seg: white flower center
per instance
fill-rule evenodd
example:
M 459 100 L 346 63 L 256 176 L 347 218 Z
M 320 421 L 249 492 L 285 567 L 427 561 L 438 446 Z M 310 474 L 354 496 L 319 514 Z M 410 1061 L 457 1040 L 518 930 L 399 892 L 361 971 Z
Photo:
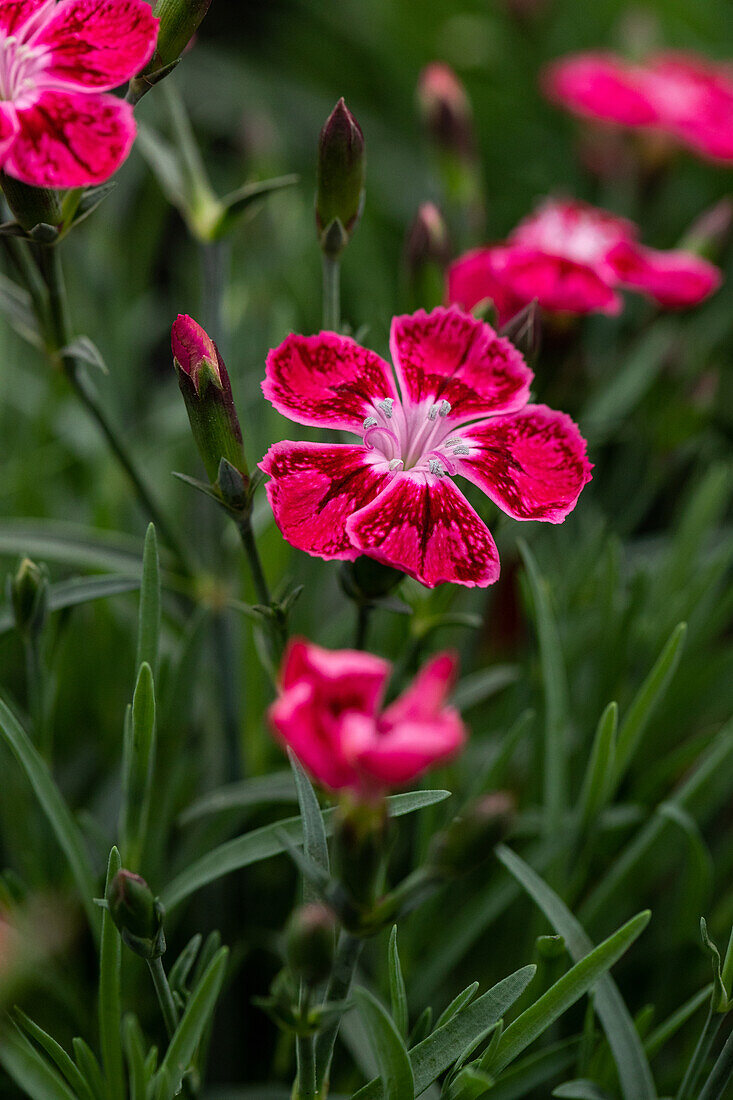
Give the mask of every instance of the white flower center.
M 38 77 L 45 67 L 48 54 L 44 48 L 35 47 L 24 42 L 14 35 L 6 36 L 0 35 L 0 101 L 10 101 L 19 109 L 27 108 L 32 104 Z
M 451 459 L 453 455 L 469 455 L 469 448 L 462 438 L 451 434 L 455 430 L 450 423 L 451 404 L 446 400 L 428 401 L 406 408 L 391 398 L 374 402 L 374 413 L 364 419 L 364 446 L 382 455 L 391 471 L 419 469 L 438 477 L 455 472 L 455 467 Z

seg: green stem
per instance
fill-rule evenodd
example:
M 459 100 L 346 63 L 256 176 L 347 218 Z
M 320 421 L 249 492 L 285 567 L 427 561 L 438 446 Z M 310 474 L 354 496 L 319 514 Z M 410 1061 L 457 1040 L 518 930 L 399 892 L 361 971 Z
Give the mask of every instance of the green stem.
M 323 284 L 323 328 L 330 331 L 339 332 L 341 323 L 340 310 L 340 259 L 331 257 L 323 253 L 322 260 Z
M 161 957 L 148 960 L 148 965 L 153 981 L 168 1035 L 170 1040 L 174 1034 L 178 1024 L 178 1013 L 163 966 Z
M 295 1100 L 316 1100 L 319 1096 L 316 1077 L 315 1044 L 315 1038 L 311 1035 L 304 1036 L 296 1035 L 297 1079 L 295 1093 Z M 308 1002 L 308 995 L 306 990 L 301 997 L 301 1009 L 307 1014 Z
M 90 415 L 96 422 L 115 456 L 127 475 L 143 508 L 155 524 L 156 528 L 174 553 L 184 574 L 190 575 L 192 571 L 183 548 L 152 495 L 117 429 L 110 420 L 100 401 L 97 393 L 83 366 L 76 357 L 62 352 L 71 339 L 71 328 L 60 257 L 56 246 L 39 248 L 39 263 L 49 297 L 50 332 L 49 355 L 59 361 L 72 388 Z M 44 317 L 39 317 L 39 323 L 44 324 Z
M 696 1047 L 680 1087 L 674 1100 L 693 1100 L 696 1095 L 696 1086 L 712 1045 L 722 1022 L 723 1015 L 714 1011 L 711 1005 L 708 1012 L 705 1023 Z
M 239 671 L 234 655 L 234 649 L 230 619 L 227 610 L 213 615 L 212 626 L 216 665 L 219 676 L 225 739 L 225 759 L 226 769 L 225 782 L 232 782 L 241 778 L 240 738 L 240 728 L 238 698 L 238 675 Z
M 357 619 L 354 645 L 357 650 L 365 650 L 366 644 L 369 624 L 372 608 L 369 604 L 360 602 L 357 608 Z
M 272 608 L 272 598 L 254 536 L 250 516 L 244 515 L 237 523 L 243 548 L 247 559 L 258 602 L 265 607 Z M 265 624 L 265 636 L 273 674 L 277 670 L 286 640 L 286 630 L 284 622 L 269 617 Z
M 343 1001 L 348 997 L 356 968 L 364 941 L 355 937 L 346 931 L 342 931 L 331 974 L 323 1003 Z M 318 1089 L 323 1090 L 324 1083 L 328 1081 L 335 1044 L 340 1025 L 340 1017 L 328 1024 L 317 1038 L 315 1047 Z
M 727 1039 L 699 1096 L 699 1100 L 722 1100 L 726 1086 L 733 1074 L 733 1031 Z
M 25 644 L 28 702 L 35 736 L 36 746 L 45 760 L 50 763 L 51 751 L 51 733 L 46 714 L 46 680 L 41 651 L 40 638 L 32 631 Z

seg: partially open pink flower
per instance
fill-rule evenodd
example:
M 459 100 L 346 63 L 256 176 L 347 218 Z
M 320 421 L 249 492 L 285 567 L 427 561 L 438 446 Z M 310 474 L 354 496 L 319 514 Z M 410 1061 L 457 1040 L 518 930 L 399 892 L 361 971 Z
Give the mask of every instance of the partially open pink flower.
M 154 50 L 158 23 L 144 0 L 19 0 L 1 0 L 0 5 L 0 169 L 31 185 L 53 188 L 69 188 L 97 184 L 108 178 L 126 158 L 136 133 L 131 106 L 122 99 L 105 93 L 125 82 L 142 68 Z
M 617 314 L 623 305 L 618 289 L 639 290 L 665 308 L 683 308 L 699 303 L 720 285 L 721 273 L 714 265 L 691 253 L 680 250 L 660 251 L 640 245 L 636 227 L 627 220 L 576 200 L 547 200 L 511 233 L 504 244 L 476 249 L 459 258 L 448 270 L 448 300 L 469 309 L 485 298 L 493 299 L 502 324 L 535 298 L 546 311 L 582 314 L 593 312 Z
M 727 162 L 733 161 L 733 69 L 728 65 L 713 64 L 693 54 L 681 53 L 666 53 L 650 56 L 644 64 L 632 64 L 611 53 L 580 53 L 563 58 L 549 66 L 543 77 L 543 86 L 549 97 L 579 115 L 628 127 L 649 129 L 664 133 L 706 157 Z
M 592 470 L 577 426 L 565 414 L 527 403 L 532 374 L 517 349 L 488 325 L 453 307 L 393 318 L 391 348 L 398 384 L 385 360 L 347 338 L 328 331 L 310 337 L 291 335 L 268 356 L 263 392 L 277 409 L 295 422 L 345 431 L 361 437 L 358 443 L 330 444 L 287 441 L 273 445 L 259 465 L 272 479 L 267 488 L 275 518 L 285 538 L 296 547 L 322 559 L 355 560 L 361 553 L 407 572 L 429 588 L 446 581 L 484 588 L 499 576 L 498 550 L 485 524 L 452 481 L 459 474 L 478 486 L 501 508 L 515 519 L 562 522 L 573 508 Z
M 269 709 L 269 722 L 280 741 L 289 746 L 314 779 L 331 790 L 351 789 L 371 795 L 387 788 L 404 786 L 429 768 L 455 755 L 467 737 L 459 713 L 445 703 L 454 681 L 456 663 L 452 654 L 444 653 L 432 659 L 397 700 L 383 710 L 381 704 L 391 669 L 390 664 L 376 656 L 353 650 L 328 651 L 301 639 L 291 640 L 284 659 L 279 696 Z

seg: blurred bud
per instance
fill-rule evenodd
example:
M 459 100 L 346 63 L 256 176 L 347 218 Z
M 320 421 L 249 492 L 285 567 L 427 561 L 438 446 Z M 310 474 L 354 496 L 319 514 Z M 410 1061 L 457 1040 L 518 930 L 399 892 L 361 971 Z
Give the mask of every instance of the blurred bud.
M 48 596 L 48 577 L 44 568 L 27 558 L 23 558 L 14 576 L 9 577 L 9 598 L 12 606 L 16 627 L 23 636 L 35 635 L 40 632 L 44 624 L 47 612 Z
M 336 919 L 333 913 L 324 905 L 314 903 L 301 906 L 295 910 L 288 923 L 285 934 L 287 962 L 294 976 L 313 986 L 325 980 L 330 974 L 334 953 Z
M 424 68 L 418 80 L 417 99 L 422 120 L 429 137 L 439 148 L 452 153 L 463 159 L 473 159 L 475 155 L 475 144 L 472 109 L 465 88 L 452 69 L 446 63 L 434 62 Z
M 452 257 L 448 231 L 440 209 L 433 202 L 426 202 L 421 205 L 416 216 L 409 229 L 406 244 L 405 255 L 408 271 L 414 278 L 426 264 L 435 265 L 442 270 Z
M 361 555 L 353 562 L 343 563 L 339 575 L 339 580 L 343 591 L 350 598 L 361 604 L 389 595 L 404 578 L 405 574 L 401 570 L 395 569 L 366 556 Z
M 530 363 L 534 361 L 538 355 L 541 341 L 541 312 L 537 299 L 534 299 L 513 316 L 500 330 L 500 335 L 508 338 Z
M 490 856 L 496 844 L 504 838 L 515 813 L 515 800 L 509 792 L 497 791 L 481 797 L 468 806 L 462 814 L 453 819 L 447 828 L 434 837 L 430 847 L 428 863 L 437 874 L 445 878 L 454 878 L 474 870 Z
M 319 141 L 317 174 L 316 219 L 320 245 L 325 254 L 333 258 L 339 255 L 352 236 L 362 211 L 365 180 L 365 144 L 360 126 L 341 98 L 321 130 Z
M 371 909 L 375 902 L 379 886 L 389 830 L 389 822 L 384 801 L 372 802 L 363 801 L 357 802 L 345 797 L 338 806 L 334 821 L 333 848 L 333 864 L 334 876 L 340 883 L 350 902 L 358 909 Z M 340 914 L 344 923 L 344 914 Z
M 551 960 L 561 957 L 566 953 L 566 943 L 564 937 L 560 935 L 540 935 L 536 941 L 536 949 L 538 954 L 542 959 Z
M 107 893 L 107 901 L 110 914 L 125 944 L 137 954 L 146 959 L 158 958 L 165 952 L 166 946 L 163 925 L 164 910 L 160 902 L 154 896 L 146 881 L 141 876 L 122 868 L 113 878 Z
M 156 68 L 164 67 L 176 61 L 182 54 L 197 30 L 208 10 L 211 0 L 159 0 L 153 12 L 159 20 L 159 27 L 157 43 L 152 65 Z
M 681 249 L 695 253 L 707 259 L 713 260 L 717 258 L 729 239 L 733 222 L 733 199 L 725 197 L 703 213 L 690 227 L 679 244 Z
M 210 480 L 214 485 L 219 475 L 221 459 L 225 459 L 244 478 L 248 477 L 242 444 L 242 436 L 232 394 L 228 372 L 215 344 L 199 324 L 186 315 L 179 315 L 172 328 L 172 348 L 179 384 L 186 406 L 193 434 Z

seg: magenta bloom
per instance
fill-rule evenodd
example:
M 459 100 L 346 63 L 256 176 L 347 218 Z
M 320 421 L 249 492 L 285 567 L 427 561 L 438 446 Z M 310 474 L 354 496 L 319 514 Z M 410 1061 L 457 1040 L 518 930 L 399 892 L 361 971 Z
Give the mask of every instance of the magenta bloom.
M 667 53 L 652 56 L 643 64 L 632 64 L 610 53 L 580 53 L 558 60 L 546 70 L 543 80 L 544 89 L 550 98 L 579 115 L 624 126 L 662 132 L 707 158 L 733 162 L 733 69 L 728 65 L 715 65 L 693 54 Z
M 448 299 L 468 309 L 487 297 L 494 301 L 502 324 L 535 298 L 549 312 L 618 314 L 623 304 L 618 289 L 625 288 L 644 293 L 663 307 L 673 309 L 694 306 L 718 288 L 722 273 L 705 259 L 681 250 L 660 251 L 640 245 L 636 227 L 629 221 L 577 200 L 547 200 L 511 233 L 504 244 L 476 249 L 459 258 L 448 270 Z
M 389 662 L 370 654 L 350 650 L 328 651 L 301 639 L 291 640 L 284 659 L 279 696 L 268 711 L 270 723 L 278 739 L 289 746 L 314 779 L 331 790 L 352 789 L 366 795 L 374 795 L 387 788 L 406 785 L 429 768 L 453 756 L 463 745 L 466 735 L 459 713 L 445 702 L 454 682 L 456 661 L 448 652 L 433 658 L 420 672 L 410 687 L 383 711 L 380 707 L 391 669 Z
M 574 506 L 591 470 L 577 426 L 565 414 L 527 403 L 532 373 L 515 347 L 490 327 L 455 308 L 393 318 L 391 348 L 398 382 L 386 361 L 348 338 L 327 331 L 311 337 L 292 335 L 268 355 L 263 393 L 280 412 L 299 423 L 342 430 L 362 437 L 355 443 L 282 442 L 272 446 L 259 465 L 272 479 L 267 488 L 276 521 L 285 538 L 296 547 L 322 559 L 355 560 L 361 553 L 402 570 L 430 588 L 444 581 L 483 587 L 495 582 L 499 573 L 498 550 L 485 524 L 452 481 L 459 474 L 480 487 L 501 508 L 516 519 L 562 522 Z
M 33 186 L 63 189 L 97 184 L 108 178 L 127 157 L 136 132 L 131 106 L 119 98 L 105 93 L 125 82 L 143 67 L 155 48 L 158 21 L 144 0 L 23 0 L 0 0 L 0 169 Z

